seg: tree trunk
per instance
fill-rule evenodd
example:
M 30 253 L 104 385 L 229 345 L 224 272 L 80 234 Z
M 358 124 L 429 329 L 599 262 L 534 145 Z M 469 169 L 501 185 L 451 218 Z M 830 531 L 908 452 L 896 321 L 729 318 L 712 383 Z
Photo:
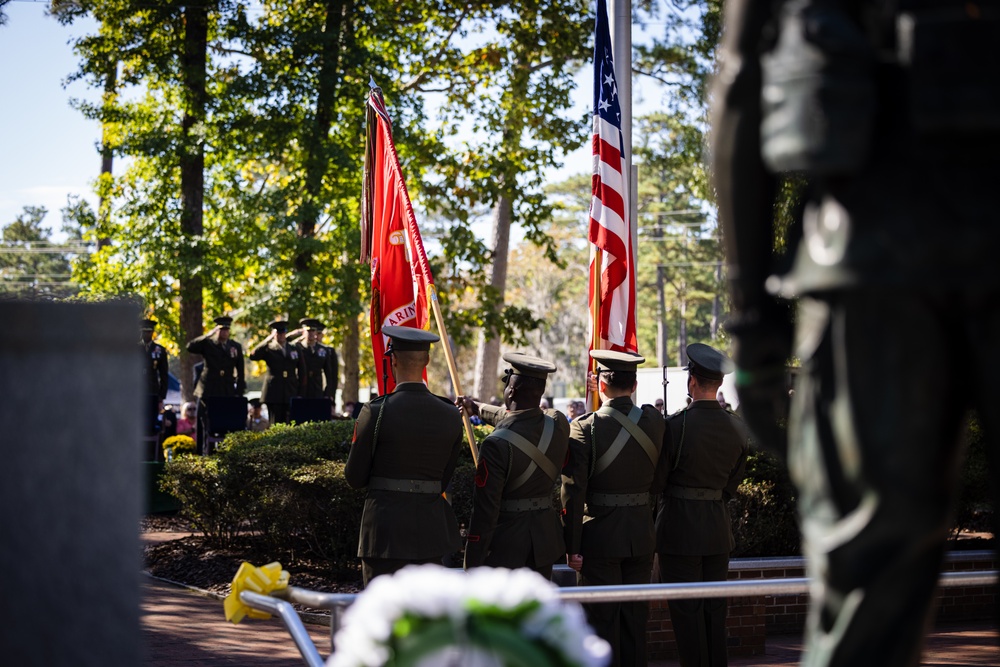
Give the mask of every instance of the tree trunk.
M 112 104 L 117 94 L 117 84 L 118 62 L 117 58 L 111 58 L 108 64 L 108 68 L 105 77 L 104 93 L 102 102 L 105 109 Z M 102 123 L 101 162 L 101 176 L 111 177 L 113 173 L 113 151 L 108 140 L 108 128 L 106 123 Z M 110 212 L 110 203 L 102 195 L 98 204 L 98 213 L 101 223 L 107 222 Z M 111 241 L 106 237 L 100 237 L 97 242 L 98 248 L 110 245 Z M 106 191 L 107 184 L 102 184 L 100 189 L 102 193 Z
M 490 278 L 490 284 L 500 297 L 495 305 L 495 312 L 502 311 L 506 285 L 512 206 L 511 200 L 505 196 L 500 196 L 494 209 L 493 222 L 493 247 L 494 255 Z M 500 338 L 496 328 L 484 328 L 480 334 L 477 350 L 473 395 L 486 402 L 497 395 L 498 369 L 500 357 Z
M 682 282 L 682 290 L 679 295 L 679 312 L 678 335 L 678 345 L 679 365 L 684 367 L 687 363 L 686 349 L 687 345 L 687 331 L 686 312 L 687 302 L 685 293 L 686 291 L 686 284 Z
M 339 84 L 340 62 L 345 20 L 351 5 L 341 0 L 328 0 L 326 4 L 326 17 L 323 32 L 314 120 L 306 142 L 305 173 L 305 190 L 302 204 L 297 213 L 297 226 L 298 246 L 293 265 L 295 274 L 288 303 L 290 320 L 295 321 L 305 316 L 310 303 L 311 285 L 314 275 L 313 261 L 315 230 L 324 204 L 323 183 L 330 166 L 328 151 L 330 130 L 334 119 L 334 105 Z
M 355 316 L 348 319 L 342 346 L 342 356 L 343 382 L 341 392 L 342 405 L 351 402 L 359 402 L 359 348 L 360 344 L 359 319 Z
M 711 337 L 714 342 L 718 339 L 718 330 L 721 313 L 721 302 L 720 293 L 723 288 L 722 277 L 722 261 L 716 263 L 716 283 L 717 287 L 713 301 L 711 325 Z
M 181 234 L 189 240 L 203 235 L 204 161 L 204 140 L 193 129 L 205 120 L 207 102 L 206 81 L 208 33 L 208 9 L 206 5 L 188 6 L 184 8 L 184 51 L 182 59 L 182 83 L 184 94 L 184 116 L 182 120 L 183 139 L 180 154 L 181 194 Z M 185 402 L 193 399 L 193 359 L 186 349 L 185 342 L 200 335 L 203 330 L 203 301 L 201 272 L 192 272 L 180 278 L 181 374 L 181 393 Z M 185 247 L 191 261 L 187 266 L 201 266 L 203 259 L 203 251 L 200 243 L 186 243 Z

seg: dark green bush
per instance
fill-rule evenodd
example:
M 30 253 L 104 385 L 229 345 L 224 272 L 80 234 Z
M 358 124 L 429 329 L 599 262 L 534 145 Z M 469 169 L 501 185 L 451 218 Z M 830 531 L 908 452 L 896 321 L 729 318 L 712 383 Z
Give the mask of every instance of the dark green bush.
M 294 481 L 299 470 L 329 461 L 341 462 L 328 486 L 340 484 L 340 493 L 353 493 L 343 479 L 343 462 L 348 454 L 354 421 L 333 421 L 299 426 L 277 425 L 264 432 L 238 432 L 227 437 L 214 457 L 181 457 L 166 465 L 161 484 L 163 489 L 182 501 L 181 513 L 211 540 L 224 545 L 231 544 L 237 534 L 258 534 L 275 544 L 288 544 L 297 536 L 320 534 L 316 527 L 303 524 L 300 508 L 311 501 L 298 496 L 314 492 L 314 486 Z
M 229 544 L 235 538 L 243 524 L 243 515 L 239 506 L 233 502 L 231 495 L 225 490 L 217 459 L 186 454 L 182 454 L 167 463 L 160 479 L 160 489 L 180 500 L 182 516 L 186 517 L 196 529 L 204 533 L 210 540 L 222 544 Z
M 297 468 L 287 480 L 282 511 L 298 529 L 296 534 L 310 552 L 329 563 L 335 572 L 346 572 L 357 568 L 357 548 L 365 493 L 350 488 L 344 478 L 344 463 L 339 461 L 324 461 Z M 287 540 L 283 530 L 272 529 L 272 539 Z
M 960 530 L 966 529 L 979 532 L 991 532 L 995 528 L 992 522 L 994 510 L 986 439 L 977 415 L 973 413 L 968 421 L 966 434 L 967 448 L 961 471 L 961 487 L 956 510 L 956 533 Z
M 797 493 L 788 476 L 785 466 L 771 454 L 755 451 L 749 456 L 745 480 L 740 487 L 738 497 L 731 501 L 730 508 L 736 544 L 735 557 L 751 557 L 797 555 L 800 551 L 800 534 L 798 528 L 796 502 Z M 964 529 L 987 532 L 993 531 L 993 512 L 990 475 L 986 440 L 977 416 L 973 413 L 969 417 L 964 435 L 967 445 L 959 482 L 960 489 L 956 507 L 955 534 Z
M 736 546 L 732 557 L 794 556 L 800 554 L 800 536 L 797 522 L 795 489 L 790 480 L 784 466 L 770 453 L 754 449 L 748 457 L 744 480 L 740 485 L 737 496 L 731 500 L 729 506 Z

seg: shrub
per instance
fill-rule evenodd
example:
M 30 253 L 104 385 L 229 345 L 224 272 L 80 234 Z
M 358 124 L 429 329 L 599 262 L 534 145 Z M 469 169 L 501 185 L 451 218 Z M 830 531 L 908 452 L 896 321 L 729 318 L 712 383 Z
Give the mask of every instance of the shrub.
M 748 457 L 744 480 L 740 485 L 736 497 L 731 500 L 729 506 L 736 546 L 732 557 L 794 556 L 800 554 L 800 535 L 797 521 L 795 489 L 788 476 L 786 468 L 773 454 L 760 450 L 752 450 Z
M 288 545 L 301 536 L 319 534 L 317 526 L 303 525 L 301 508 L 313 501 L 298 495 L 315 493 L 315 487 L 295 482 L 297 471 L 328 461 L 341 461 L 336 478 L 346 491 L 347 486 L 343 479 L 343 462 L 348 454 L 354 421 L 333 421 L 295 426 L 277 425 L 263 432 L 243 431 L 231 434 L 220 445 L 216 456 L 207 458 L 186 456 L 167 463 L 160 487 L 181 501 L 181 513 L 210 540 L 223 545 L 230 545 L 238 533 L 258 533 L 275 545 Z
M 355 569 L 357 564 L 357 548 L 365 493 L 351 488 L 344 479 L 344 463 L 337 461 L 325 461 L 299 468 L 289 477 L 288 514 L 298 517 L 301 537 L 310 551 L 330 563 L 334 571 L 345 572 Z
M 160 480 L 160 489 L 180 500 L 182 516 L 186 517 L 196 529 L 204 533 L 211 541 L 221 544 L 231 544 L 243 522 L 243 514 L 228 493 L 224 490 L 217 459 L 191 455 L 180 455 L 167 462 Z
M 969 418 L 966 433 L 967 448 L 961 471 L 961 484 L 956 513 L 956 533 L 964 529 L 987 532 L 994 530 L 993 517 L 995 510 L 991 493 L 991 480 L 986 439 L 977 415 L 973 413 Z
M 788 476 L 786 467 L 772 454 L 754 450 L 749 456 L 745 478 L 739 489 L 738 496 L 729 503 L 736 542 L 734 557 L 785 556 L 800 554 L 800 537 L 796 504 L 797 493 Z M 989 532 L 993 529 L 993 512 L 987 446 L 982 428 L 976 415 L 970 414 L 964 435 L 967 447 L 961 470 L 954 528 L 955 534 L 964 529 Z

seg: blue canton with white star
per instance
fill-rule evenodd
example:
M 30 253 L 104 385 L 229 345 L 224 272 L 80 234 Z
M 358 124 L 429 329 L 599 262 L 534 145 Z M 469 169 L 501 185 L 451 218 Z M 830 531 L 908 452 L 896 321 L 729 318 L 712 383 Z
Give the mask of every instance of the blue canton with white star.
M 621 110 L 614 70 L 614 66 L 606 4 L 605 0 L 598 0 L 597 7 L 596 33 L 594 57 L 595 67 L 594 106 L 594 113 L 599 114 L 601 118 L 620 129 L 621 125 Z

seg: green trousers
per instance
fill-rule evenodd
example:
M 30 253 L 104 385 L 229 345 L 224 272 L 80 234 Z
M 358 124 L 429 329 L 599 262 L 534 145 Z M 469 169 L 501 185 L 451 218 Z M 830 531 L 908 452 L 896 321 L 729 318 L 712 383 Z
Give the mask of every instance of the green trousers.
M 796 347 L 802 366 L 793 397 L 789 429 L 789 468 L 798 489 L 804 544 L 814 585 L 802 664 L 810 667 L 874 665 L 885 667 L 918 665 L 925 630 L 949 532 L 962 453 L 958 436 L 967 407 L 978 407 L 990 448 L 992 475 L 997 479 L 1000 422 L 1000 292 L 970 290 L 959 293 L 882 290 L 847 291 L 800 301 Z

